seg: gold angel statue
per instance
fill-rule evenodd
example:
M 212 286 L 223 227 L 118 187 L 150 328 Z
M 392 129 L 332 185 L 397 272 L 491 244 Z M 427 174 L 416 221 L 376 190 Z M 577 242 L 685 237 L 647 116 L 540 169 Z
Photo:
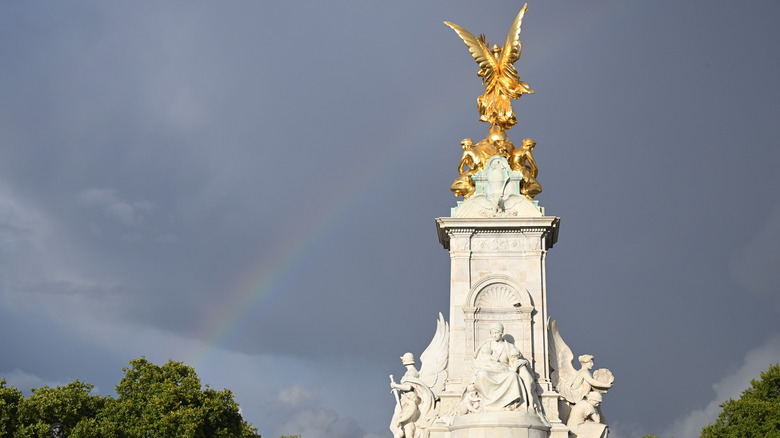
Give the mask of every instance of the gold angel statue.
M 478 107 L 480 114 L 480 120 L 491 124 L 491 131 L 498 130 L 509 130 L 518 122 L 511 106 L 511 99 L 518 99 L 524 94 L 534 94 L 526 82 L 520 81 L 518 73 L 514 65 L 521 55 L 522 45 L 519 39 L 522 19 L 527 9 L 526 3 L 515 19 L 509 31 L 504 47 L 494 45 L 490 48 L 490 43 L 482 33 L 478 38 L 458 25 L 448 22 L 443 22 L 455 31 L 465 43 L 473 57 L 479 65 L 478 75 L 482 80 L 486 92 L 478 97 Z

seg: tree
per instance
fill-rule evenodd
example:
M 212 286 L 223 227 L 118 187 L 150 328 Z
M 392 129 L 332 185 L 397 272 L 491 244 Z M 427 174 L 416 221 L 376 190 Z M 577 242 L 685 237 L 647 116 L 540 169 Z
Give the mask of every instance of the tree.
M 248 438 L 259 437 L 254 428 L 242 419 L 238 407 L 230 390 L 217 391 L 209 387 L 202 388 L 201 383 L 193 368 L 172 360 L 160 367 L 143 358 L 132 360 L 129 368 L 124 368 L 125 375 L 115 389 L 119 397 L 106 405 L 92 426 L 96 437 L 114 438 L 155 437 L 206 438 Z
M 14 438 L 24 438 L 47 437 L 50 424 L 56 422 L 61 422 L 68 428 L 73 427 L 84 419 L 94 418 L 103 407 L 108 398 L 98 395 L 91 394 L 94 385 L 76 380 L 68 384 L 54 388 L 46 386 L 32 390 L 32 394 L 21 402 L 18 409 L 18 425 L 13 435 Z
M 700 436 L 702 438 L 767 438 L 780 437 L 780 365 L 776 364 L 769 367 L 768 371 L 761 373 L 761 379 L 751 381 L 751 386 L 742 393 L 741 397 L 737 400 L 730 399 L 721 405 L 722 411 L 714 423 L 704 427 Z
M 49 425 L 56 421 L 64 424 L 69 438 L 169 438 L 260 438 L 255 429 L 242 418 L 232 392 L 226 389 L 219 391 L 202 385 L 193 368 L 172 360 L 160 367 L 143 358 L 130 361 L 130 367 L 123 368 L 125 375 L 116 387 L 118 398 L 90 394 L 94 386 L 78 380 L 56 388 L 44 387 L 33 389 L 30 397 L 25 399 L 18 389 L 6 386 L 5 380 L 0 378 L 0 438 L 49 438 Z
M 0 437 L 9 437 L 13 435 L 18 426 L 18 410 L 23 400 L 23 396 L 21 391 L 13 387 L 6 387 L 6 379 L 0 379 Z

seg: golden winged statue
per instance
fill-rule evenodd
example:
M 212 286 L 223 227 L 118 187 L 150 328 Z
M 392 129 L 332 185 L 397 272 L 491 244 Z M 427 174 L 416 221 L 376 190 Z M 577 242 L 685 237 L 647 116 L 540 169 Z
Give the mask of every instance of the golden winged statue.
M 510 99 L 518 99 L 524 94 L 534 94 L 526 82 L 520 81 L 518 73 L 514 65 L 521 55 L 522 45 L 519 39 L 522 19 L 527 9 L 526 3 L 515 19 L 509 31 L 503 49 L 495 44 L 490 49 L 490 43 L 482 33 L 478 38 L 458 25 L 450 22 L 443 22 L 459 35 L 480 67 L 478 73 L 485 87 L 485 93 L 478 97 L 478 107 L 480 114 L 480 120 L 491 124 L 491 131 L 501 131 L 511 129 L 517 122 Z

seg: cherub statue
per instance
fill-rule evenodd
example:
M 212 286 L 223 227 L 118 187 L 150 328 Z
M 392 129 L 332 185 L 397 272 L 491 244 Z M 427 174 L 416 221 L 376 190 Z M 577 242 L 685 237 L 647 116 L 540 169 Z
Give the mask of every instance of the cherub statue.
M 461 141 L 463 152 L 461 160 L 458 166 L 458 170 L 461 175 L 472 175 L 483 168 L 484 163 L 481 156 L 477 154 L 473 148 L 474 144 L 473 140 L 469 138 L 466 138 Z
M 521 55 L 522 45 L 519 39 L 522 20 L 527 8 L 527 3 L 518 14 L 510 28 L 503 49 L 495 44 L 490 49 L 490 43 L 483 34 L 476 37 L 465 29 L 451 22 L 443 22 L 458 34 L 467 46 L 472 56 L 479 65 L 478 76 L 481 77 L 486 92 L 478 97 L 478 108 L 480 115 L 480 120 L 491 124 L 491 129 L 510 130 L 517 122 L 516 117 L 511 105 L 511 99 L 518 99 L 524 94 L 534 94 L 527 83 L 519 80 L 519 75 L 514 65 Z
M 482 411 L 481 398 L 473 383 L 467 386 L 462 399 L 459 404 L 458 413 L 460 415 L 465 415 L 471 413 L 478 413 Z
M 471 176 L 478 171 L 482 169 L 484 162 L 480 154 L 475 151 L 473 140 L 469 138 L 466 138 L 461 141 L 463 152 L 461 160 L 458 166 L 458 170 L 460 175 L 453 183 L 450 188 L 456 196 L 462 196 L 467 200 L 475 191 L 475 185 Z
M 556 387 L 560 395 L 569 403 L 574 405 L 583 400 L 593 389 L 604 394 L 613 386 L 614 377 L 609 369 L 598 369 L 592 375 L 590 371 L 594 365 L 594 356 L 585 354 L 578 357 L 581 367 L 578 371 L 572 365 L 573 354 L 561 337 L 556 322 L 552 321 L 550 325 L 551 346 L 553 350 L 551 366 L 556 370 L 551 377 L 552 382 Z
M 447 375 L 446 368 L 448 357 L 449 335 L 449 328 L 441 313 L 439 315 L 436 332 L 431 342 L 421 356 L 423 364 L 419 372 L 417 369 L 414 354 L 406 353 L 401 357 L 402 363 L 407 370 L 398 383 L 390 374 L 390 384 L 392 391 L 396 396 L 396 406 L 390 425 L 394 438 L 427 438 L 429 434 L 429 427 L 437 418 L 439 409 L 438 394 L 443 391 Z
M 522 172 L 522 179 L 521 193 L 527 198 L 531 200 L 537 195 L 542 192 L 542 188 L 536 179 L 538 175 L 538 168 L 533 156 L 532 152 L 536 144 L 534 140 L 527 138 L 522 141 L 521 148 L 512 150 L 509 154 L 508 162 L 512 170 Z
M 568 420 L 566 424 L 570 431 L 578 438 L 607 438 L 608 434 L 608 428 L 606 424 L 601 423 L 600 415 L 598 409 L 602 399 L 601 393 L 595 392 L 589 392 L 586 398 L 576 403 L 570 412 Z

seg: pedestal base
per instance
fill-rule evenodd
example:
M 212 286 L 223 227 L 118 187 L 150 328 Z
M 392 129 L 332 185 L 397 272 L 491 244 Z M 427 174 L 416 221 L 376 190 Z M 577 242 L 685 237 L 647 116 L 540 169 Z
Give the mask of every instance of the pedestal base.
M 504 412 L 490 412 L 478 413 L 455 417 L 450 427 L 450 438 L 548 438 L 550 429 L 536 414 L 530 413 L 508 411 Z

